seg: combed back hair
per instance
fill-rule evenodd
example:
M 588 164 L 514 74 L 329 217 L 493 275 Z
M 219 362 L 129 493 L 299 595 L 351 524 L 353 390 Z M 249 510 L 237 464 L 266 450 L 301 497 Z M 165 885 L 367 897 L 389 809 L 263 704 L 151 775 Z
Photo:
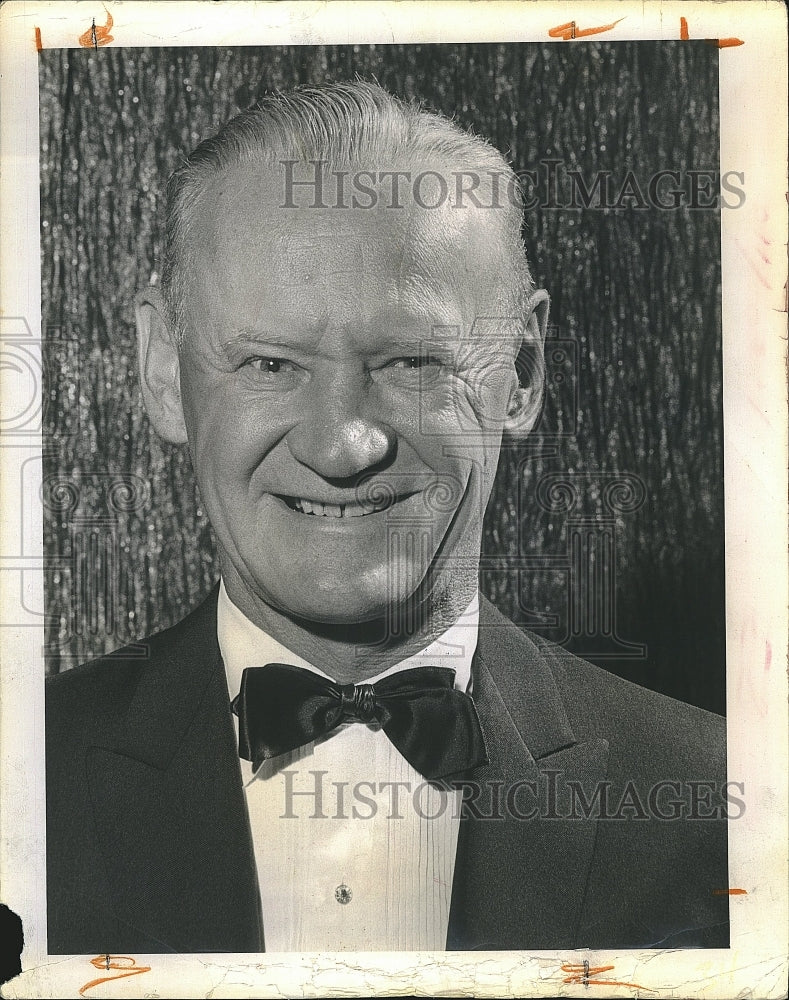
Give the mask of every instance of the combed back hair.
M 456 165 L 457 169 L 499 174 L 501 191 L 517 192 L 512 204 L 504 197 L 500 207 L 485 214 L 496 216 L 504 257 L 511 265 L 501 282 L 507 289 L 507 316 L 523 316 L 525 304 L 534 287 L 527 264 L 521 233 L 520 187 L 516 176 L 502 154 L 484 139 L 462 129 L 449 119 L 393 96 L 376 83 L 357 81 L 314 87 L 302 87 L 265 96 L 258 103 L 231 119 L 213 136 L 200 143 L 170 177 L 167 187 L 166 232 L 161 284 L 170 322 L 180 341 L 186 333 L 184 273 L 188 262 L 188 244 L 193 207 L 209 182 L 227 169 L 250 164 L 276 165 L 280 160 L 323 161 L 334 167 L 356 166 L 385 168 L 402 161 L 438 161 Z

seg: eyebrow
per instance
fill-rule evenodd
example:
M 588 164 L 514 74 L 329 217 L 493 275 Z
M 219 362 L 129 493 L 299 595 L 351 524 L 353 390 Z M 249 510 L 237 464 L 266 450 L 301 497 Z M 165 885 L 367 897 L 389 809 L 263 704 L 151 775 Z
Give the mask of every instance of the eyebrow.
M 373 354 L 390 349 L 396 349 L 406 353 L 417 353 L 427 344 L 432 350 L 454 345 L 452 339 L 435 332 L 435 326 L 422 333 L 414 331 L 393 330 L 386 336 L 380 337 L 380 342 L 369 344 L 368 353 Z M 311 352 L 311 346 L 307 337 L 284 341 L 277 334 L 267 335 L 266 331 L 243 331 L 234 336 L 220 340 L 218 344 L 220 349 L 231 350 L 235 347 L 259 344 L 262 350 L 300 351 Z M 451 328 L 457 332 L 458 324 Z M 448 330 L 448 325 L 442 324 L 443 328 Z

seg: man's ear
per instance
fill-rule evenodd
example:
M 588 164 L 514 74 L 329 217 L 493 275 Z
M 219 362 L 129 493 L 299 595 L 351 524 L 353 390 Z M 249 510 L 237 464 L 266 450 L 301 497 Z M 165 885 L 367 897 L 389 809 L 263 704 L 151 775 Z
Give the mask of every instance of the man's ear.
M 139 366 L 143 399 L 149 418 L 160 437 L 173 444 L 183 444 L 187 442 L 187 436 L 180 389 L 180 363 L 177 339 L 168 322 L 166 309 L 160 290 L 152 285 L 138 293 L 135 299 L 135 310 L 138 339 Z
M 518 437 L 527 435 L 534 427 L 541 413 L 544 384 L 544 361 L 543 354 L 549 311 L 549 295 L 543 288 L 534 292 L 528 300 L 524 335 L 516 362 L 519 383 L 512 390 L 504 426 L 506 432 Z

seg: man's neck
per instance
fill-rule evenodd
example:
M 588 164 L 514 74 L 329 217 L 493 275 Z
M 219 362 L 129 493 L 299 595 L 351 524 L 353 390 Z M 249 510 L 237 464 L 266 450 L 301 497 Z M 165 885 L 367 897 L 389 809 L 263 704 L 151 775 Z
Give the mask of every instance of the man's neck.
M 341 683 L 358 683 L 381 672 L 424 649 L 454 624 L 467 608 L 477 592 L 477 579 L 453 580 L 451 585 L 433 591 L 426 599 L 395 608 L 388 617 L 354 625 L 345 624 L 337 625 L 312 622 L 291 617 L 252 595 L 232 574 L 227 574 L 225 585 L 229 598 L 252 622 L 294 653 L 323 670 Z

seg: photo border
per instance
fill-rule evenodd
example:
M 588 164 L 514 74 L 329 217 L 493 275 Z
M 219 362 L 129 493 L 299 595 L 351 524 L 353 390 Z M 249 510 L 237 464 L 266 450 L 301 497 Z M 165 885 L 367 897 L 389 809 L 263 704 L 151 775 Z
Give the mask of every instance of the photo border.
M 2 988 L 7 997 L 73 996 L 95 979 L 89 996 L 381 996 L 411 993 L 432 996 L 582 996 L 647 995 L 723 998 L 746 993 L 753 998 L 785 996 L 787 972 L 787 607 L 786 251 L 786 14 L 780 1 L 642 2 L 401 2 L 156 3 L 7 2 L 0 10 L 0 122 L 2 247 L 0 261 L 0 350 L 11 350 L 12 362 L 0 367 L 2 527 L 0 537 L 0 714 L 2 813 L 0 860 L 1 900 L 22 917 L 25 934 L 22 975 Z M 745 202 L 738 210 L 721 212 L 727 644 L 728 778 L 745 783 L 747 810 L 729 829 L 729 887 L 731 895 L 731 946 L 728 950 L 570 951 L 128 956 L 137 965 L 104 969 L 102 956 L 48 956 L 46 950 L 44 757 L 43 753 L 44 603 L 40 477 L 21 476 L 21 469 L 41 456 L 38 50 L 104 43 L 119 46 L 146 46 L 544 41 L 705 39 L 720 47 L 720 171 L 744 173 Z

